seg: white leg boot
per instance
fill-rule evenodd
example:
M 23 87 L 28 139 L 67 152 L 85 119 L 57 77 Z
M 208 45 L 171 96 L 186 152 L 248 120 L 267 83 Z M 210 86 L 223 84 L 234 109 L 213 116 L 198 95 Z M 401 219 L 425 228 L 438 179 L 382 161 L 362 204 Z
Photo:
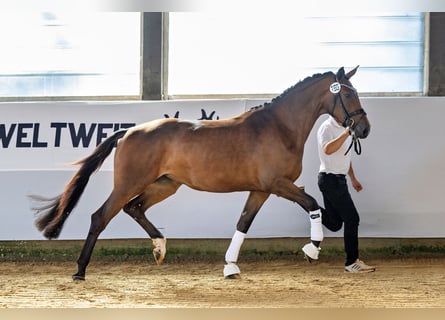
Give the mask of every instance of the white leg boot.
M 227 263 L 224 268 L 224 278 L 239 278 L 240 270 L 236 263 L 238 259 L 239 253 L 241 246 L 244 241 L 246 234 L 239 231 L 236 231 L 233 236 L 230 244 L 225 256 L 225 259 Z
M 302 251 L 304 252 L 305 256 L 306 259 L 310 262 L 313 260 L 318 260 L 319 256 L 319 253 L 321 249 L 320 247 L 316 247 L 312 242 L 303 246 Z
M 322 226 L 322 222 L 321 217 L 322 214 L 320 209 L 316 210 L 309 213 L 311 225 L 311 240 L 314 241 L 321 242 L 324 237 Z M 312 242 L 305 245 L 302 249 L 305 255 L 305 258 L 310 262 L 313 260 L 318 260 L 319 256 L 320 248 L 316 246 Z

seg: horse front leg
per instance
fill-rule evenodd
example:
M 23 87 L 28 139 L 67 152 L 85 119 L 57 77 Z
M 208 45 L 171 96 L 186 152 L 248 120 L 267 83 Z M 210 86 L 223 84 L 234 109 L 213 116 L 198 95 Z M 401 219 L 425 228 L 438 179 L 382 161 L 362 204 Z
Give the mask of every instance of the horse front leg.
M 322 209 L 314 198 L 306 193 L 303 189 L 296 186 L 292 181 L 282 178 L 284 179 L 277 179 L 270 192 L 278 196 L 283 197 L 291 201 L 296 202 L 309 214 L 311 230 L 310 231 L 311 242 L 305 245 L 302 249 L 306 259 L 310 262 L 313 260 L 318 260 L 319 253 L 320 249 L 319 245 L 324 237 L 322 226 Z
M 228 279 L 236 279 L 240 278 L 240 270 L 236 263 L 238 259 L 240 250 L 246 235 L 256 215 L 270 194 L 261 192 L 250 192 L 243 211 L 237 225 L 237 229 L 234 234 L 225 255 L 226 264 L 224 267 L 224 277 Z

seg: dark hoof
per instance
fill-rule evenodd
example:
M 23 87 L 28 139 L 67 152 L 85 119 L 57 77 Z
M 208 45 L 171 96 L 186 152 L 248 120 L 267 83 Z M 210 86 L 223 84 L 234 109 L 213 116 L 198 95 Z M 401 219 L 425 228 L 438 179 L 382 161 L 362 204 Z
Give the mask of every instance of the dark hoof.
M 307 262 L 312 263 L 313 259 L 308 256 L 309 255 L 304 254 L 304 258 Z
M 241 279 L 241 278 L 240 274 L 231 274 L 233 275 L 229 275 L 224 278 L 232 280 L 237 279 Z
M 83 275 L 84 276 L 76 274 L 72 276 L 73 281 L 85 281 L 85 276 Z

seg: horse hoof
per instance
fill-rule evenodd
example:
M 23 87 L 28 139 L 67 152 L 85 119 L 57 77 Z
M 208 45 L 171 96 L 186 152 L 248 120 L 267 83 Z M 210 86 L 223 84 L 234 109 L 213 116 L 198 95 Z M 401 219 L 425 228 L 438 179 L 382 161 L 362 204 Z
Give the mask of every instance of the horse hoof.
M 239 279 L 241 278 L 240 274 L 240 270 L 238 266 L 234 263 L 228 263 L 224 266 L 224 270 L 223 273 L 225 278 L 228 279 Z
M 155 248 L 153 250 L 153 255 L 157 265 L 161 265 L 162 264 L 165 257 L 166 251 L 166 241 L 168 241 L 164 238 L 154 238 L 156 239 L 152 239 L 153 244 Z
M 157 265 L 158 265 L 158 266 L 162 264 L 165 256 L 163 255 L 162 254 L 159 250 L 154 249 L 153 251 L 153 255 Z
M 312 263 L 313 259 L 312 261 L 312 257 L 311 259 L 308 255 L 304 254 L 304 258 L 308 263 Z
M 85 281 L 85 276 L 80 275 L 76 274 L 72 276 L 73 281 Z

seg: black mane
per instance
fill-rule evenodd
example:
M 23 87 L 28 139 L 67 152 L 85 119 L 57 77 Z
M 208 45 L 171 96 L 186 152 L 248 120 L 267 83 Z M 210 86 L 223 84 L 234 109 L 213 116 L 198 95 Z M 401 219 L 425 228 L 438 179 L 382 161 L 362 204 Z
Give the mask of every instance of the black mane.
M 264 103 L 264 105 L 260 105 L 250 108 L 249 111 L 253 111 L 262 108 L 270 107 L 282 100 L 284 98 L 291 92 L 295 90 L 298 90 L 309 85 L 318 80 L 328 75 L 335 75 L 330 71 L 329 71 L 322 74 L 320 73 L 315 74 L 311 76 L 306 77 L 305 79 L 301 80 L 294 85 L 290 87 L 284 91 L 278 96 L 274 98 L 269 102 Z

